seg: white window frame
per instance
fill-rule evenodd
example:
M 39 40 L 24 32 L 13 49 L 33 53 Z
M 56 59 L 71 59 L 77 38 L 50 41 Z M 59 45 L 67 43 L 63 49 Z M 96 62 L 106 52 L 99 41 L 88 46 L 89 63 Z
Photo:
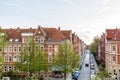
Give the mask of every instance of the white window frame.
M 44 43 L 44 38 L 42 36 L 40 39 L 40 43 Z
M 12 55 L 8 55 L 8 62 L 12 62 Z
M 22 39 L 23 43 L 26 43 L 26 37 L 23 37 Z
M 48 45 L 48 52 L 52 52 L 52 47 L 53 49 L 52 45 Z M 50 48 L 51 48 L 51 49 L 50 50 Z
M 9 52 L 12 52 L 12 46 L 9 46 Z
M 14 52 L 17 52 L 17 46 L 14 46 Z
M 18 52 L 21 52 L 21 46 L 18 46 Z
M 116 46 L 114 45 L 112 45 L 112 51 L 115 52 L 116 50 Z

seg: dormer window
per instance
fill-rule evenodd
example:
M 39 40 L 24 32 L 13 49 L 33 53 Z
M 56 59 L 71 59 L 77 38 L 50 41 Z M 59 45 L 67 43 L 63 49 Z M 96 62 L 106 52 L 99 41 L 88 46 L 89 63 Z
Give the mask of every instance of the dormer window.
M 13 40 L 14 39 L 9 39 L 9 42 L 12 42 Z
M 51 39 L 49 36 L 48 40 L 50 41 Z
M 113 35 L 115 32 L 112 32 Z
M 15 39 L 15 42 L 18 42 L 18 39 Z

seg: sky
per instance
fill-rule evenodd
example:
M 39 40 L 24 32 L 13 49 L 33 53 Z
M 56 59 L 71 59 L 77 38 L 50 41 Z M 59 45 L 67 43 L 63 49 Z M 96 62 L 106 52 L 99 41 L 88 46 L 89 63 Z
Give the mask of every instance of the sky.
M 75 32 L 86 44 L 90 44 L 95 36 L 98 35 L 100 36 L 103 33 L 101 32 L 105 32 L 105 29 L 118 28 L 120 27 L 120 0 L 0 0 L 0 26 L 3 28 L 18 28 L 16 27 L 25 28 L 31 28 L 29 27 L 37 28 L 39 24 L 40 25 L 43 27 L 54 27 L 56 28 L 61 27 L 61 29 L 63 29 L 72 30 L 73 34 Z

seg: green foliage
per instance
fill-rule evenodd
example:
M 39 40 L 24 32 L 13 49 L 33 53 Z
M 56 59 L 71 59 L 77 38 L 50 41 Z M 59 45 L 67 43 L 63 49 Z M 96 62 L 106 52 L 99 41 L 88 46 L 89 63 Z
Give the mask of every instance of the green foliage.
M 7 76 L 10 76 L 8 77 L 13 78 L 13 73 L 14 75 L 13 71 L 9 71 L 8 73 L 7 71 Z
M 6 46 L 7 42 L 7 36 L 3 29 L 0 27 L 0 52 L 2 52 L 3 51 L 5 46 Z M 2 64 L 3 60 L 2 59 L 2 55 L 0 53 L 0 71 L 2 71 Z M 0 73 L 0 80 L 2 76 L 2 73 Z
M 30 80 L 38 80 L 35 74 L 31 74 L 33 75 L 30 77 Z
M 95 54 L 93 55 L 97 54 L 98 48 L 98 40 L 99 40 L 98 36 L 95 36 L 93 41 L 90 45 L 90 49 L 91 53 Z
M 17 67 L 22 71 L 27 71 L 31 73 L 33 73 L 41 71 L 41 70 L 48 71 L 48 65 L 47 60 L 45 54 L 41 49 L 40 45 L 39 44 L 35 42 L 34 37 L 30 37 L 28 42 L 22 47 L 21 60 L 21 62 L 16 63 Z
M 55 59 L 55 65 L 62 66 L 63 67 L 63 71 L 65 75 L 65 79 L 66 78 L 66 74 L 73 71 L 76 67 L 77 69 L 79 62 L 80 64 L 80 59 L 79 55 L 74 52 L 73 48 L 71 43 L 67 41 L 66 41 L 61 45 L 60 45 L 58 49 L 58 53 Z
M 104 69 L 100 63 L 99 70 L 100 68 L 100 74 L 99 72 L 98 77 L 100 77 L 102 79 L 106 78 L 108 75 L 108 74 L 107 70 Z

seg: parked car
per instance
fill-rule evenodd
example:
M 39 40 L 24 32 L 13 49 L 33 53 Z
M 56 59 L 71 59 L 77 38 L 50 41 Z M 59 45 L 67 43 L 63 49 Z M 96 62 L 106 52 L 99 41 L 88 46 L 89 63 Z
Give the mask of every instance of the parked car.
M 90 66 L 91 69 L 95 69 L 95 67 L 93 63 L 91 63 Z
M 79 70 L 77 70 L 73 72 L 72 75 L 72 79 L 77 80 L 80 73 Z
M 89 66 L 89 62 L 86 62 L 85 65 L 87 68 Z
M 91 80 L 95 80 L 96 76 L 94 73 L 91 73 Z

